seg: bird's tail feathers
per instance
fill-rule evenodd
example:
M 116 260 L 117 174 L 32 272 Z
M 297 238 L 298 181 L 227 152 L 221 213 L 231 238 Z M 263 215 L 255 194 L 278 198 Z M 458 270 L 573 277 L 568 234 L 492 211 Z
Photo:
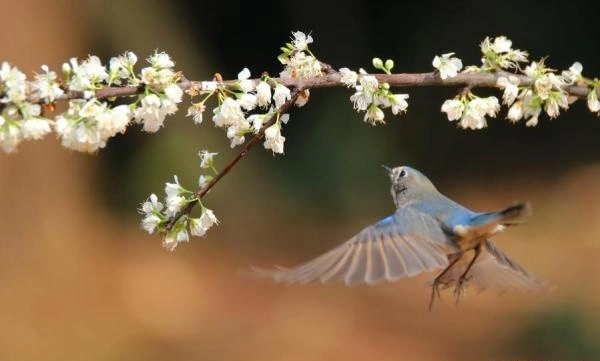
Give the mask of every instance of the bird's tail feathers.
M 473 220 L 473 226 L 480 226 L 491 223 L 502 224 L 500 225 L 509 226 L 519 224 L 523 222 L 525 218 L 531 215 L 531 205 L 527 202 L 519 202 L 499 211 L 481 214 L 476 216 Z
M 525 218 L 531 215 L 532 212 L 530 203 L 526 202 L 521 202 L 510 206 L 499 212 L 502 217 L 502 223 L 507 225 L 521 222 Z

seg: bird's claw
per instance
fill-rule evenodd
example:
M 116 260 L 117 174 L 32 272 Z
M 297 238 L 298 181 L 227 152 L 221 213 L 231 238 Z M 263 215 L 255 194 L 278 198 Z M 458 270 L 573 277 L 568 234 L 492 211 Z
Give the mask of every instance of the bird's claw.
M 444 286 L 445 287 L 449 285 L 449 282 L 444 282 L 440 280 L 434 280 L 433 284 L 432 285 L 432 289 L 429 306 L 429 310 L 431 311 L 436 297 L 441 300 L 440 286 Z
M 470 276 L 462 275 L 457 282 L 454 291 L 454 295 L 456 300 L 456 304 L 458 304 L 461 297 L 464 293 L 465 283 L 469 281 L 471 278 Z

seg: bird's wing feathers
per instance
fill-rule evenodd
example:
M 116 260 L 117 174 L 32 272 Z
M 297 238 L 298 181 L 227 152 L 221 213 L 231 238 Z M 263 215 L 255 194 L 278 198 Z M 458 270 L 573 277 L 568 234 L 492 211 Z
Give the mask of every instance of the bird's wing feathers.
M 539 290 L 546 288 L 546 284 L 530 273 L 513 260 L 500 251 L 490 240 L 485 242 L 481 255 L 478 258 L 469 272 L 469 279 L 465 286 L 474 286 L 480 291 L 491 288 L 501 291 L 505 291 L 510 289 L 514 289 L 522 291 Z M 471 257 L 463 257 L 463 259 L 453 266 L 440 280 L 446 287 L 454 286 L 466 268 Z
M 280 268 L 273 270 L 257 270 L 260 275 L 282 283 L 306 283 L 314 281 L 327 282 L 343 280 L 347 285 L 363 283 L 373 284 L 384 280 L 391 281 L 408 276 L 413 276 L 422 272 L 445 267 L 448 263 L 447 254 L 455 250 L 448 237 L 433 218 L 408 208 L 398 210 L 394 215 L 368 227 L 338 247 L 302 265 L 290 269 Z

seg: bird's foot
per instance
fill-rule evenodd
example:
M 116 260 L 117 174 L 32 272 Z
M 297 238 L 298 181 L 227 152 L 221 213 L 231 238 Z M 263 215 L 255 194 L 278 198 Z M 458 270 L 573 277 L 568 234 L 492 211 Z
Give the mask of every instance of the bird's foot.
M 449 282 L 445 282 L 438 280 L 434 280 L 432 285 L 432 289 L 429 306 L 429 311 L 431 311 L 433 306 L 433 304 L 436 298 L 441 299 L 440 286 L 447 287 L 449 284 Z
M 458 304 L 460 299 L 464 293 L 464 289 L 466 285 L 465 285 L 471 278 L 470 276 L 462 275 L 457 282 L 454 291 L 454 295 L 456 300 L 456 304 Z

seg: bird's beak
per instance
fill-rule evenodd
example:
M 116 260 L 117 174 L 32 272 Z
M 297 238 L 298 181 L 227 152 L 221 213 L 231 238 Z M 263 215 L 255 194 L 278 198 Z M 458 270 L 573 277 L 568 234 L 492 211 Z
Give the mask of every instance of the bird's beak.
M 382 165 L 382 167 L 389 173 L 387 174 L 391 174 L 392 170 L 393 169 L 385 165 Z

